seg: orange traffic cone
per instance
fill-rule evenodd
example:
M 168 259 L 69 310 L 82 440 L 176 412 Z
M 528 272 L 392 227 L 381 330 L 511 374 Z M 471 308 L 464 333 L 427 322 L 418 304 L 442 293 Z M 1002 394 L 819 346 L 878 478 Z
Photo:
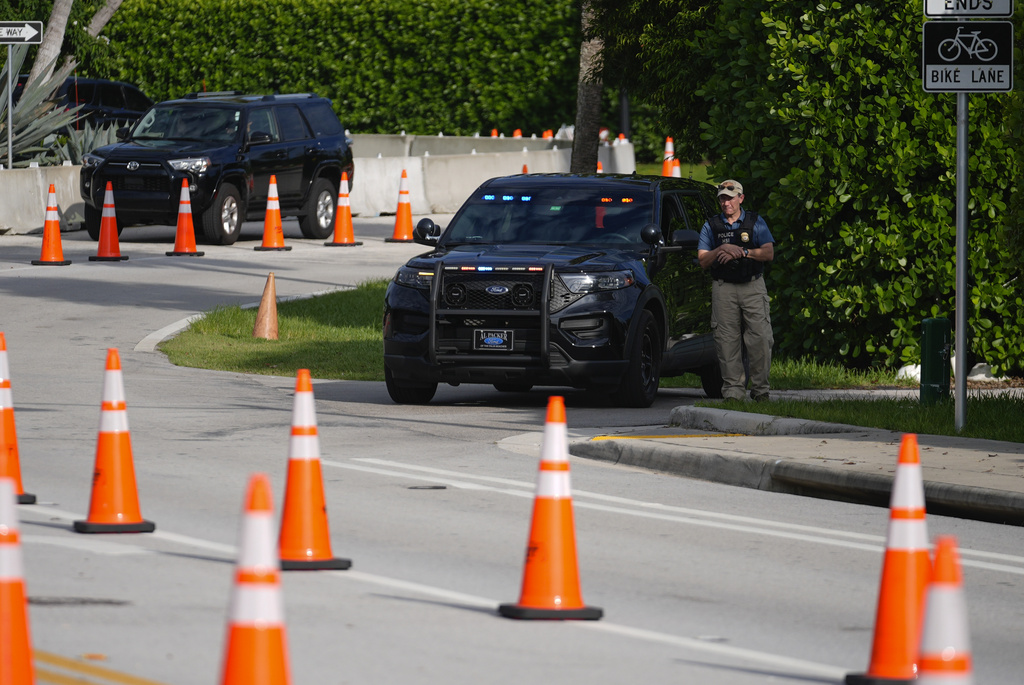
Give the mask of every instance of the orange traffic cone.
M 522 167 L 522 169 L 521 173 L 524 174 L 529 174 L 528 165 L 524 163 Z
M 492 138 L 498 138 L 499 136 L 498 129 L 496 128 L 492 128 L 491 135 Z
M 89 261 L 126 261 L 129 257 L 120 255 L 117 221 L 113 196 L 112 183 L 108 181 L 106 185 L 100 225 L 100 233 L 97 254 L 89 257 Z
M 521 129 L 516 128 L 518 129 L 514 129 L 512 138 L 516 139 L 521 139 L 522 137 L 522 133 Z
M 531 529 L 528 542 L 521 595 L 518 604 L 505 604 L 498 606 L 501 616 L 519 619 L 565 619 L 598 620 L 604 614 L 601 608 L 584 606 L 581 595 L 578 571 L 570 484 L 564 399 L 553 395 L 549 400 L 543 440 Z
M 134 533 L 153 532 L 156 524 L 142 519 L 137 492 L 120 359 L 117 348 L 109 348 L 107 356 L 102 398 L 101 415 L 89 515 L 87 520 L 73 522 L 74 531 L 81 533 Z
M 0 478 L 0 639 L 0 683 L 7 685 L 31 685 L 35 682 L 29 624 L 27 595 L 24 581 L 19 529 L 15 501 L 15 484 L 11 478 Z
M 876 617 L 874 640 L 869 668 L 865 674 L 847 674 L 846 685 L 868 685 L 912 682 L 916 675 L 916 663 L 927 582 L 930 566 L 926 525 L 924 490 L 916 434 L 904 434 L 890 500 L 890 516 Z
M 400 181 L 398 207 L 397 205 L 396 218 L 393 235 L 391 238 L 386 238 L 384 242 L 412 242 L 413 238 L 413 232 L 411 206 L 409 195 L 407 171 L 403 169 Z
M 253 248 L 257 251 L 286 251 L 291 250 L 291 246 L 285 246 L 276 178 L 276 174 L 270 176 L 263 239 L 262 244 Z
M 221 681 L 221 685 L 286 685 L 291 682 L 284 621 L 279 562 L 273 544 L 273 508 L 270 482 L 266 474 L 254 474 L 249 478 L 240 533 L 239 553 L 229 609 L 229 622 Z
M 258 309 L 252 337 L 273 340 L 278 340 L 278 321 L 276 303 L 276 295 L 275 276 L 274 272 L 270 272 L 268 276 Z
M 335 246 L 344 247 L 361 245 L 364 243 L 354 241 L 354 232 L 349 194 L 348 172 L 342 172 L 335 221 L 335 232 L 333 242 L 325 242 L 324 246 Z
M 332 557 L 321 467 L 318 434 L 310 370 L 301 368 L 297 374 L 292 420 L 287 481 L 279 543 L 282 570 L 311 570 L 326 569 L 343 570 L 351 567 L 351 560 Z
M 182 180 L 175 244 L 173 251 L 164 253 L 168 256 L 203 256 L 204 252 L 197 251 L 187 178 Z
M 9 368 L 7 356 L 5 335 L 0 331 L 0 478 L 10 478 L 15 484 L 19 504 L 32 504 L 36 502 L 36 496 L 24 492 L 22 482 L 14 413 L 13 398 L 11 389 Z
M 681 171 L 681 166 L 679 160 L 674 158 L 672 161 L 672 177 L 677 178 L 682 178 Z
M 64 261 L 60 233 L 59 217 L 54 184 L 50 184 L 44 223 L 44 233 L 40 259 L 30 261 L 34 265 L 68 265 L 72 263 L 69 259 Z
M 603 173 L 603 166 L 602 164 L 599 160 L 597 163 L 597 173 L 599 174 Z
M 671 162 L 674 157 L 674 142 L 672 137 L 667 137 L 665 142 L 662 172 L 662 176 L 672 176 L 672 166 Z
M 937 539 L 934 562 L 927 591 L 925 615 L 918 661 L 919 668 L 916 682 L 920 685 L 969 685 L 973 684 L 971 651 L 962 576 L 955 537 L 940 535 Z

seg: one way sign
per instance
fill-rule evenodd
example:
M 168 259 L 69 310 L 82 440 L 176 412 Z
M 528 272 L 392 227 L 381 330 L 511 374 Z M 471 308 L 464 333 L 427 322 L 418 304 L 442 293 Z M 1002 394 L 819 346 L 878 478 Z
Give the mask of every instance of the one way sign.
M 6 22 L 0 22 L 0 44 L 38 44 L 42 42 L 42 22 L 38 21 L 8 21 Z

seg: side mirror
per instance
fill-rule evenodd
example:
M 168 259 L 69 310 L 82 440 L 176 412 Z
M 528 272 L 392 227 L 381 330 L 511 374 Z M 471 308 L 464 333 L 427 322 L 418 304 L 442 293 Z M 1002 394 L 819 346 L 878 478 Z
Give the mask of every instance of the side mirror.
M 258 131 L 250 134 L 248 138 L 249 145 L 253 145 L 266 144 L 272 141 L 271 135 L 266 132 Z
M 440 233 L 439 229 L 433 221 L 429 218 L 423 218 L 416 225 L 413 236 L 414 242 L 433 247 L 436 243 Z
M 681 229 L 672 232 L 672 245 L 688 250 L 696 250 L 699 240 L 699 232 L 689 229 Z
M 663 236 L 660 227 L 652 222 L 644 226 L 641 230 L 641 238 L 644 243 L 653 246 L 655 246 L 663 244 Z
M 122 141 L 129 139 L 130 127 L 121 127 L 116 130 L 116 136 L 117 140 Z

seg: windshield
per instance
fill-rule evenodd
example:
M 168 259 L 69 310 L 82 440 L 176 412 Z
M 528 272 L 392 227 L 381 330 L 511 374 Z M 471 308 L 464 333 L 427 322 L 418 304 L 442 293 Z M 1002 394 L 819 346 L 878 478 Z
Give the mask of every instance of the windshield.
M 228 144 L 238 139 L 241 110 L 234 106 L 157 106 L 151 109 L 141 118 L 131 136 L 136 139 L 154 139 L 209 142 Z
M 653 221 L 651 197 L 648 192 L 634 192 L 630 189 L 588 188 L 517 188 L 513 190 L 489 187 L 475 192 L 452 222 L 444 236 L 444 244 L 490 243 L 595 244 L 642 245 L 640 234 L 643 226 Z

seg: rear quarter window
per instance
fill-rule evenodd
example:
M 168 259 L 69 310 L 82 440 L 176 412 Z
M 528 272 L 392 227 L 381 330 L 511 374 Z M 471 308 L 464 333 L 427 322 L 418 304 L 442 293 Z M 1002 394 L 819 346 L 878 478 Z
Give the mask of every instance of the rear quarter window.
M 310 134 L 306 124 L 299 112 L 298 108 L 291 106 L 282 106 L 275 109 L 281 133 L 282 139 L 286 141 L 301 140 L 310 138 Z
M 317 137 L 339 135 L 343 132 L 343 128 L 338 118 L 329 104 L 325 102 L 314 102 L 303 106 L 303 110 L 309 123 Z

